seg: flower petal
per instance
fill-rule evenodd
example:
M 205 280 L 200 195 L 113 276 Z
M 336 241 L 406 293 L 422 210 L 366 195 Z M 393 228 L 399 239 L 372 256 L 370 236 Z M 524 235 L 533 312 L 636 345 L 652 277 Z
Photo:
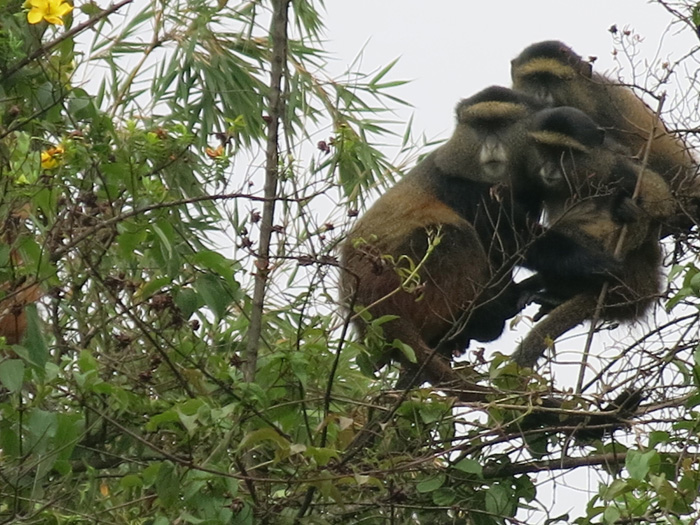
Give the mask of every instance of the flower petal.
M 64 25 L 63 21 L 60 17 L 52 15 L 45 15 L 44 18 L 49 24 L 58 25 Z
M 37 24 L 41 22 L 43 18 L 43 12 L 38 9 L 34 8 L 36 9 L 31 9 L 27 15 L 27 19 L 30 24 Z
M 64 16 L 69 13 L 73 10 L 73 6 L 69 4 L 65 3 L 62 3 L 57 9 L 55 13 L 59 16 Z

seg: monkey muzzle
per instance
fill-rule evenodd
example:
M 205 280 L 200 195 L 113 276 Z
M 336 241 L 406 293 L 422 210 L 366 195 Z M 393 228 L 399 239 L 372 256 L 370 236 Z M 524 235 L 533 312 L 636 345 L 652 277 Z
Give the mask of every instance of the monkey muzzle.
M 561 183 L 563 177 L 561 172 L 559 168 L 553 164 L 549 163 L 544 163 L 538 172 L 542 181 L 546 186 L 556 186 Z
M 482 168 L 483 173 L 489 182 L 500 182 L 505 180 L 508 175 L 508 160 L 506 148 L 498 137 L 494 136 L 488 136 L 484 141 L 479 152 L 479 162 Z

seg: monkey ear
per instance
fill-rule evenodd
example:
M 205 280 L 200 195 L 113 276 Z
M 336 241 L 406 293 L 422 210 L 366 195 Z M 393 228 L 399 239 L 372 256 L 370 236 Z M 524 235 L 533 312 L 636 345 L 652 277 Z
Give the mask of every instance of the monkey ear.
M 469 104 L 466 99 L 462 99 L 455 109 L 456 116 L 458 124 L 463 124 L 469 122 Z
M 592 63 L 581 59 L 580 64 L 580 74 L 587 78 L 592 78 Z

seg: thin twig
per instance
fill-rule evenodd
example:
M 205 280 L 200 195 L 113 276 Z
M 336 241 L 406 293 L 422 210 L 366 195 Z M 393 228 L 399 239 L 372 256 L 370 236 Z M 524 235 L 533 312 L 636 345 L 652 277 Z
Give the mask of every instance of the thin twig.
M 609 282 L 605 281 L 600 292 L 585 344 L 577 382 L 576 393 L 581 393 L 585 376 L 586 369 L 594 332 L 598 321 L 601 317 L 602 311 L 607 293 L 609 288 Z M 647 140 L 643 158 L 639 171 L 632 199 L 636 199 L 640 193 L 644 173 L 646 169 L 652 144 L 655 137 L 656 130 L 660 121 L 660 116 L 666 97 L 665 93 L 660 96 L 658 105 Z M 628 225 L 624 224 L 621 230 L 614 252 L 614 257 L 619 258 L 628 230 Z

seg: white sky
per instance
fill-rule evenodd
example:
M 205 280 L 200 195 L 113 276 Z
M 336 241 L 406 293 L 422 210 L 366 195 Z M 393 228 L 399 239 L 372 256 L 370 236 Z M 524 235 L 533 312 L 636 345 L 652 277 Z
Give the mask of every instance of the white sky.
M 557 0 L 443 1 L 429 2 L 413 0 L 328 0 L 326 4 L 327 50 L 337 58 L 337 71 L 343 71 L 364 47 L 361 65 L 364 71 L 378 70 L 400 56 L 393 78 L 412 80 L 411 84 L 396 91 L 414 106 L 414 128 L 418 134 L 424 131 L 429 138 L 448 135 L 453 126 L 453 109 L 459 99 L 465 98 L 491 84 L 510 85 L 510 60 L 529 44 L 542 40 L 556 39 L 564 41 L 581 55 L 598 57 L 595 67 L 599 72 L 612 71 L 616 68 L 612 55 L 613 41 L 608 29 L 615 23 L 620 29 L 628 27 L 644 38 L 640 48 L 645 58 L 652 60 L 658 55 L 664 58 L 678 58 L 699 41 L 686 31 L 681 39 L 667 34 L 670 18 L 661 6 L 638 0 L 591 0 L 574 2 Z
M 328 74 L 338 74 L 346 70 L 358 54 L 362 53 L 359 69 L 364 72 L 377 71 L 399 56 L 400 60 L 388 79 L 412 80 L 410 84 L 396 90 L 394 94 L 412 104 L 413 108 L 399 111 L 397 115 L 406 120 L 413 114 L 413 137 L 424 135 L 429 139 L 446 139 L 453 129 L 454 107 L 458 101 L 492 84 L 510 86 L 510 61 L 526 46 L 537 41 L 554 39 L 563 41 L 584 57 L 596 55 L 595 71 L 621 75 L 627 81 L 643 81 L 648 71 L 658 68 L 661 61 L 677 60 L 698 44 L 698 38 L 680 25 L 669 27 L 672 18 L 661 6 L 638 0 L 592 0 L 575 2 L 556 0 L 524 1 L 520 0 L 478 1 L 355 0 L 351 1 L 326 0 L 327 51 L 337 59 L 329 65 Z M 580 469 L 540 489 L 540 501 L 555 515 L 571 512 L 573 517 L 585 514 L 585 505 L 598 488 L 598 474 Z M 621 30 L 628 29 L 640 37 L 633 64 L 621 55 L 617 63 L 613 57 L 614 41 L 608 29 L 614 24 Z M 673 95 L 678 83 L 697 72 L 684 69 L 663 88 Z M 527 523 L 541 523 L 545 518 L 542 513 L 525 519 Z M 504 343 L 502 338 L 496 345 L 506 353 L 515 343 Z M 512 332 L 503 336 L 510 341 L 517 340 L 518 334 Z M 566 383 L 557 376 L 559 386 Z M 553 488 L 558 501 L 553 501 Z M 624 339 L 624 331 L 617 336 Z

